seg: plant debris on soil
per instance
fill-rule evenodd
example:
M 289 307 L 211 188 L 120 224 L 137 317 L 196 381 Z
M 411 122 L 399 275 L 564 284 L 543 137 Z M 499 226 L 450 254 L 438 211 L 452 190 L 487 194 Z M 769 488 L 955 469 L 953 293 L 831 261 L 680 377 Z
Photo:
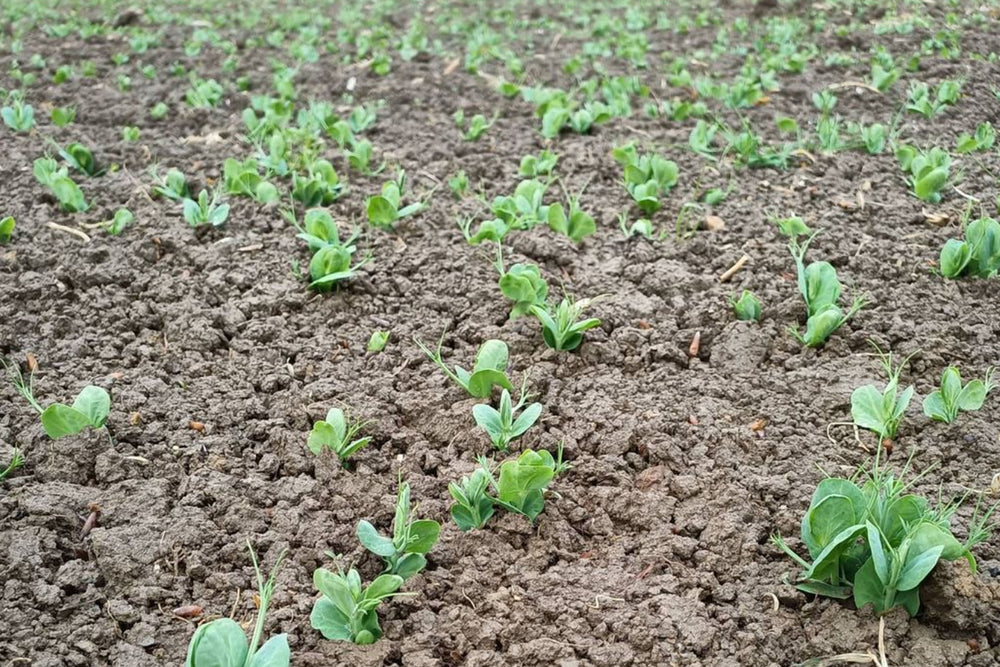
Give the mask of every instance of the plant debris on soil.
M 112 396 L 107 425 L 53 441 L 13 385 L 0 382 L 0 471 L 18 454 L 25 461 L 0 482 L 0 665 L 181 665 L 197 624 L 228 616 L 251 629 L 256 610 L 248 538 L 266 571 L 288 549 L 266 620 L 265 637 L 287 632 L 293 665 L 783 666 L 878 650 L 879 618 L 868 608 L 799 591 L 791 583 L 795 566 L 769 539 L 779 532 L 800 553 L 799 521 L 825 476 L 851 477 L 881 446 L 890 466 L 932 469 L 912 490 L 930 498 L 989 497 L 1000 462 L 1000 399 L 947 424 L 928 420 L 918 406 L 953 364 L 967 381 L 1000 364 L 1000 301 L 996 276 L 944 279 L 937 269 L 941 247 L 972 219 L 997 216 L 1000 167 L 996 146 L 962 151 L 960 136 L 1000 122 L 1000 4 L 878 1 L 679 3 L 393 2 L 121 3 L 32 0 L 0 7 L 0 100 L 24 122 L 24 104 L 34 111 L 29 129 L 0 125 L 0 216 L 16 224 L 0 251 L 0 355 L 34 378 L 39 402 L 68 404 L 88 384 Z M 534 316 L 514 317 L 497 284 L 496 243 L 469 244 L 457 222 L 489 220 L 493 198 L 515 192 L 523 156 L 557 153 L 545 205 L 576 197 L 597 228 L 578 243 L 542 223 L 503 237 L 503 264 L 537 264 L 548 283 L 550 303 L 565 294 L 592 301 L 582 317 L 600 318 L 573 352 L 550 349 Z M 974 548 L 979 568 L 943 560 L 920 589 L 921 609 L 913 619 L 897 608 L 884 617 L 889 665 L 1000 665 L 1000 538 Z M 408 482 L 420 516 L 443 524 L 425 569 L 378 610 L 384 637 L 367 647 L 325 640 L 308 622 L 317 594 L 311 574 L 339 553 L 370 582 L 384 567 L 355 537 L 360 519 L 389 532 L 400 478 Z M 322 101 L 339 120 L 367 108 L 375 122 L 352 133 L 372 146 L 371 166 L 359 170 L 329 133 L 316 150 L 340 176 L 328 199 L 292 199 L 293 177 L 269 170 L 276 200 L 224 194 L 224 161 L 260 155 L 244 113 L 259 95 L 282 99 L 298 113 Z M 570 468 L 554 478 L 537 521 L 499 510 L 481 531 L 461 532 L 451 518 L 448 484 L 472 473 L 482 455 L 505 461 L 525 449 L 556 451 L 560 442 Z M 509 346 L 508 377 L 544 406 L 537 423 L 499 455 L 471 415 L 478 400 L 442 374 L 413 341 L 438 342 L 446 365 L 469 367 L 483 342 L 499 338 Z M 791 335 L 807 324 L 786 239 L 773 220 L 796 215 L 815 231 L 808 257 L 832 263 L 848 297 L 863 294 L 868 303 L 820 346 L 808 348 Z M 909 360 L 901 376 L 917 395 L 891 443 L 852 426 L 851 394 L 860 385 L 886 382 L 870 342 Z M 345 238 L 357 229 L 351 275 L 323 292 L 310 288 L 310 256 L 289 217 L 325 206 Z M 612 151 L 628 144 L 676 163 L 677 182 L 659 185 L 656 211 L 641 210 Z M 32 167 L 75 141 L 92 151 L 97 172 L 68 169 L 88 205 L 71 213 Z M 342 466 L 334 453 L 308 450 L 309 431 L 336 406 L 360 421 L 370 442 Z M 192 199 L 215 192 L 229 216 L 194 227 L 180 201 L 154 193 L 154 169 L 183 171 Z M 894 153 L 902 144 L 949 153 L 948 181 L 924 198 Z M 550 133 L 523 91 L 564 90 L 571 109 L 609 115 Z M 426 203 L 388 226 L 369 223 L 368 200 L 406 170 L 401 204 Z M 914 84 L 927 83 L 932 106 L 948 81 L 961 82 L 959 98 L 928 115 L 908 108 Z M 759 322 L 737 320 L 730 301 L 747 289 L 763 304 Z M 885 150 L 868 152 L 859 129 L 878 123 L 886 129 Z M 751 130 L 762 150 L 743 153 L 727 131 Z M 900 78 L 880 90 L 872 64 L 889 62 Z M 954 515 L 955 534 L 964 539 L 975 500 Z M 703 147 L 692 135 L 701 122 L 719 128 Z M 381 352 L 367 349 L 376 331 L 390 332 Z M 462 171 L 469 184 L 457 197 L 448 182 Z M 74 121 L 58 125 L 52 111 L 72 108 Z M 627 234 L 643 218 L 651 233 Z M 476 113 L 487 126 L 470 139 Z

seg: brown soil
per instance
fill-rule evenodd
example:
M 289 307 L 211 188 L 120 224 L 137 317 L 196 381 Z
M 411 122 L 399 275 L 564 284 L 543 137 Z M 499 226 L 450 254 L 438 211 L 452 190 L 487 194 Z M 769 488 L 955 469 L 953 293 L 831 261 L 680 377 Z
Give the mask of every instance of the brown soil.
M 582 201 L 601 229 L 578 247 L 542 228 L 512 236 L 507 261 L 531 260 L 577 296 L 606 295 L 593 309 L 603 322 L 574 354 L 546 350 L 535 322 L 510 321 L 485 250 L 466 246 L 453 221 L 475 206 L 439 189 L 429 210 L 388 234 L 371 230 L 361 241 L 376 257 L 360 278 L 334 294 L 315 297 L 289 272 L 292 259 L 306 260 L 302 245 L 278 211 L 237 199 L 225 230 L 193 234 L 174 205 L 146 197 L 147 165 L 178 166 L 201 184 L 219 176 L 222 158 L 248 152 L 239 139 L 243 94 L 208 112 L 186 109 L 178 83 L 165 76 L 121 94 L 110 77 L 30 88 L 44 136 L 96 146 L 98 159 L 122 168 L 81 185 L 95 208 L 77 219 L 61 213 L 31 176 L 31 162 L 45 150 L 39 136 L 0 131 L 2 204 L 18 223 L 15 241 L 0 253 L 0 353 L 39 358 L 38 398 L 67 401 L 88 382 L 108 388 L 114 400 L 109 429 L 52 442 L 10 385 L 0 385 L 0 461 L 20 445 L 29 464 L 5 483 L 0 501 L 0 663 L 15 665 L 178 665 L 195 625 L 170 611 L 194 603 L 211 615 L 253 616 L 248 536 L 268 563 L 290 548 L 267 631 L 289 633 L 294 665 L 664 665 L 771 666 L 875 647 L 878 621 L 849 603 L 809 598 L 781 581 L 793 565 L 768 542 L 772 532 L 797 537 L 799 518 L 822 472 L 847 475 L 867 458 L 847 422 L 852 389 L 882 379 L 867 340 L 914 357 L 902 378 L 925 396 L 949 362 L 978 377 L 997 360 L 1000 313 L 996 281 L 942 281 L 930 268 L 967 202 L 953 190 L 934 208 L 910 197 L 893 156 L 818 155 L 787 171 L 733 171 L 734 194 L 714 210 L 726 227 L 682 241 L 623 240 L 615 216 L 629 204 L 608 149 L 630 138 L 654 146 L 681 166 L 682 179 L 667 208 L 674 212 L 703 186 L 726 185 L 682 146 L 692 125 L 635 117 L 603 125 L 591 136 L 564 135 L 554 144 L 569 191 L 590 182 Z M 416 190 L 427 190 L 461 167 L 490 196 L 512 189 L 520 156 L 545 147 L 529 106 L 497 97 L 486 81 L 432 60 L 395 64 L 388 78 L 320 63 L 304 67 L 298 78 L 301 99 L 339 99 L 353 75 L 357 100 L 387 100 L 370 138 L 384 157 L 405 167 Z M 526 372 L 546 411 L 520 446 L 553 448 L 562 440 L 574 467 L 560 478 L 536 527 L 507 514 L 481 531 L 462 535 L 448 518 L 447 482 L 469 472 L 488 446 L 470 418 L 473 402 L 428 363 L 411 339 L 436 340 L 445 327 L 449 361 L 467 364 L 480 342 L 497 337 L 510 344 L 514 372 Z M 410 481 L 422 514 L 446 523 L 427 570 L 381 613 L 385 639 L 367 648 L 327 642 L 309 627 L 313 569 L 328 564 L 324 551 L 344 552 L 370 578 L 379 567 L 357 544 L 353 527 L 362 517 L 387 530 L 399 472 Z M 1000 543 L 982 545 L 977 575 L 956 564 L 937 567 L 918 618 L 889 615 L 886 635 L 891 665 L 994 665 L 1000 656 Z M 941 464 L 918 488 L 927 493 L 985 487 L 1000 464 L 1000 400 L 950 426 L 930 423 L 913 403 L 891 459 L 899 464 L 914 446 L 916 468 Z M 809 256 L 826 259 L 873 302 L 819 350 L 803 349 L 785 330 L 803 319 L 790 256 L 766 214 L 795 211 L 823 230 Z M 932 122 L 905 116 L 904 135 L 947 145 L 982 120 L 1000 121 L 990 86 L 1000 72 L 995 64 L 925 60 L 921 80 L 968 76 L 962 103 Z M 367 419 L 374 441 L 349 472 L 305 449 L 310 424 L 338 404 Z M 814 120 L 809 95 L 820 87 L 866 74 L 816 63 L 750 116 L 765 126 L 775 114 Z M 905 80 L 886 98 L 844 89 L 837 111 L 847 119 L 888 120 L 905 94 Z M 55 63 L 82 54 L 104 64 L 120 43 L 36 38 L 28 45 Z M 126 204 L 138 219 L 120 238 L 96 232 L 88 244 L 45 225 L 103 220 Z M 463 143 L 450 120 L 456 106 L 501 116 L 480 143 Z M 333 211 L 350 221 L 381 180 L 359 178 L 337 163 L 352 188 Z M 734 322 L 726 297 L 753 288 L 766 306 L 760 325 Z M 993 202 L 997 183 L 965 159 L 962 191 Z M 61 130 L 48 125 L 47 105 L 77 104 L 78 123 Z M 369 356 L 364 346 L 374 328 L 393 330 L 385 352 Z M 716 278 L 745 252 L 753 261 L 728 285 Z M 258 85 L 270 81 L 265 56 L 244 56 Z M 148 120 L 147 108 L 165 98 L 176 111 L 162 123 Z M 90 502 L 103 509 L 99 527 L 80 539 Z M 181 39 L 148 55 L 165 72 Z M 896 36 L 895 54 L 913 51 L 925 35 Z M 541 47 L 528 70 L 548 71 L 553 55 Z M 139 144 L 120 142 L 124 123 L 143 128 Z M 966 37 L 986 53 L 1000 41 L 986 34 Z M 927 222 L 921 210 L 950 213 L 944 227 Z M 702 335 L 699 356 L 688 358 L 694 333 Z

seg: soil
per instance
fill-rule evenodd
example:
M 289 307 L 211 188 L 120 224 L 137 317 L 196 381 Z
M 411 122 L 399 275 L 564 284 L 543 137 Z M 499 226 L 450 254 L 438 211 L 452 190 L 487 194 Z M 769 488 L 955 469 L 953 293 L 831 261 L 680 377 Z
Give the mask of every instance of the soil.
M 2 207 L 18 221 L 14 242 L 0 251 L 0 352 L 12 359 L 37 358 L 39 399 L 68 401 L 88 382 L 106 387 L 114 398 L 109 430 L 52 441 L 12 386 L 0 385 L 0 462 L 21 446 L 28 459 L 0 494 L 0 663 L 41 667 L 180 665 L 196 622 L 171 613 L 182 605 L 201 605 L 207 617 L 253 618 L 252 573 L 245 542 L 252 539 L 267 566 L 289 548 L 266 631 L 288 633 L 295 666 L 686 665 L 767 667 L 877 647 L 878 620 L 850 603 L 809 597 L 782 581 L 795 566 L 768 541 L 776 531 L 797 541 L 799 519 L 823 473 L 848 475 L 868 459 L 875 439 L 848 426 L 853 388 L 884 380 L 868 340 L 903 357 L 917 350 L 902 378 L 924 397 L 950 362 L 979 378 L 999 358 L 1000 308 L 995 280 L 944 281 L 930 269 L 968 202 L 953 190 L 936 206 L 911 198 L 894 157 L 847 152 L 800 157 L 792 170 L 711 170 L 682 146 L 692 125 L 636 116 L 558 139 L 559 172 L 598 222 L 599 232 L 578 246 L 542 227 L 510 237 L 507 261 L 531 261 L 577 296 L 603 295 L 591 311 L 603 322 L 574 354 L 548 350 L 534 321 L 509 319 L 486 248 L 468 247 L 453 221 L 476 206 L 438 189 L 430 209 L 388 232 L 368 231 L 361 244 L 375 256 L 359 278 L 333 294 L 315 296 L 290 272 L 292 260 L 307 261 L 303 246 L 277 209 L 236 199 L 224 230 L 193 233 L 174 205 L 147 197 L 148 165 L 177 166 L 205 185 L 220 177 L 222 157 L 246 155 L 239 115 L 250 96 L 232 94 L 218 110 L 189 110 L 175 79 L 139 80 L 128 94 L 115 88 L 109 58 L 122 44 L 110 38 L 56 40 L 34 32 L 23 57 L 39 52 L 52 64 L 86 56 L 99 64 L 100 77 L 29 88 L 41 127 L 29 136 L 0 131 Z M 389 77 L 322 62 L 304 66 L 297 77 L 300 99 L 339 100 L 353 77 L 355 100 L 386 100 L 369 137 L 383 158 L 403 166 L 417 191 L 432 189 L 460 168 L 490 197 L 513 189 L 520 157 L 546 147 L 529 105 L 499 97 L 486 80 L 431 58 L 395 62 Z M 558 478 L 538 524 L 500 514 L 482 531 L 462 534 L 448 517 L 448 482 L 470 472 L 489 446 L 470 419 L 473 401 L 441 375 L 412 341 L 436 341 L 444 329 L 447 361 L 467 365 L 483 340 L 501 337 L 546 410 L 517 448 L 564 446 L 573 468 Z M 380 612 L 385 638 L 368 648 L 326 641 L 309 626 L 313 570 L 340 552 L 370 578 L 380 566 L 358 546 L 353 527 L 363 517 L 388 530 L 399 474 L 409 480 L 421 514 L 445 523 L 427 570 Z M 979 546 L 977 574 L 961 563 L 939 565 L 925 589 L 919 616 L 888 615 L 885 636 L 890 665 L 1000 665 L 1000 540 Z M 682 240 L 624 240 L 615 219 L 629 204 L 609 148 L 631 139 L 653 146 L 680 165 L 681 181 L 658 220 L 664 224 L 704 187 L 733 185 L 732 195 L 712 211 L 726 226 Z M 986 487 L 1000 466 L 1000 401 L 947 426 L 927 421 L 914 400 L 890 460 L 901 467 L 912 447 L 914 468 L 938 466 L 916 489 L 948 496 Z M 766 216 L 793 211 L 823 230 L 809 256 L 826 259 L 871 303 L 819 350 L 803 348 L 785 330 L 805 320 L 786 245 Z M 983 120 L 1000 123 L 991 87 L 1000 67 L 985 61 L 924 58 L 920 80 L 967 77 L 962 102 L 932 122 L 905 115 L 902 134 L 945 146 Z M 121 167 L 81 185 L 95 207 L 81 218 L 61 213 L 31 174 L 31 163 L 45 151 L 39 135 L 94 145 L 99 161 Z M 338 404 L 367 420 L 372 442 L 349 471 L 304 447 L 310 424 Z M 748 116 L 764 129 L 776 115 L 813 119 L 811 91 L 866 76 L 865 67 L 833 68 L 818 60 Z M 841 90 L 838 111 L 845 119 L 889 121 L 905 95 L 905 80 L 884 98 L 859 87 Z M 102 221 L 124 204 L 138 221 L 117 238 L 94 230 L 88 243 L 46 225 Z M 351 188 L 331 209 L 349 222 L 384 178 L 360 178 L 335 161 Z M 450 120 L 455 108 L 501 115 L 481 141 L 464 143 Z M 976 161 L 963 159 L 962 192 L 992 203 L 997 183 Z M 761 324 L 734 322 L 727 296 L 751 288 L 765 304 Z M 540 43 L 528 63 L 528 74 L 564 82 L 552 64 L 572 46 Z M 145 59 L 164 71 L 182 56 L 183 34 L 168 35 Z M 258 88 L 269 85 L 268 53 L 240 54 Z M 48 125 L 48 107 L 76 104 L 77 123 L 62 129 Z M 988 31 L 965 34 L 965 48 L 1000 52 L 1000 38 Z M 927 32 L 883 37 L 895 54 L 915 51 Z M 392 329 L 391 341 L 380 355 L 364 351 L 374 329 Z M 717 277 L 746 252 L 752 261 L 726 285 Z M 820 47 L 866 53 L 870 43 L 843 45 L 829 32 Z M 164 98 L 174 111 L 163 121 L 150 121 L 147 109 Z M 92 502 L 101 507 L 99 525 L 80 537 Z M 189 59 L 206 76 L 221 75 L 217 60 Z M 712 43 L 714 30 L 689 34 L 691 48 Z M 141 126 L 138 144 L 120 140 L 124 124 Z M 674 47 L 672 34 L 653 32 L 661 52 Z M 928 221 L 923 210 L 950 215 L 944 225 Z M 967 507 L 955 517 L 962 535 L 970 513 Z

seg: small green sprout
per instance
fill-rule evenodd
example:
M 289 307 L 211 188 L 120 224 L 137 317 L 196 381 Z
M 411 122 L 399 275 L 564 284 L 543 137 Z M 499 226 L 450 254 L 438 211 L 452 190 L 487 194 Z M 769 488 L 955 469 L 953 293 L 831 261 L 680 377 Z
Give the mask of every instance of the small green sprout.
M 280 634 L 270 638 L 258 649 L 263 633 L 263 626 L 276 586 L 276 578 L 287 552 L 281 552 L 266 581 L 264 579 L 254 549 L 248 540 L 247 545 L 251 555 L 258 588 L 257 603 L 257 617 L 252 638 L 249 644 L 241 626 L 231 618 L 220 618 L 199 626 L 191 639 L 184 667 L 288 667 L 291 656 L 286 634 Z
M 449 187 L 456 199 L 462 199 L 467 194 L 469 183 L 468 178 L 464 170 L 460 170 L 449 178 L 447 182 Z
M 656 154 L 640 156 L 633 143 L 613 149 L 613 156 L 624 168 L 624 182 L 627 190 L 641 211 L 648 216 L 659 210 L 661 206 L 660 197 L 667 193 L 678 181 L 678 169 L 677 164 Z
M 540 415 L 543 407 L 540 403 L 536 402 L 526 406 L 526 402 L 530 397 L 522 386 L 519 402 L 514 406 L 508 389 L 502 391 L 499 411 L 488 404 L 480 404 L 473 407 L 473 416 L 478 426 L 486 432 L 495 448 L 505 452 L 508 448 L 511 441 L 520 437 L 536 422 Z
M 341 465 L 345 465 L 351 456 L 370 444 L 371 437 L 354 438 L 366 424 L 362 421 L 350 419 L 341 408 L 332 408 L 328 412 L 325 420 L 315 422 L 307 442 L 307 447 L 316 455 L 320 455 L 325 449 L 334 452 L 339 458 Z
M 376 330 L 372 332 L 372 333 L 367 345 L 367 351 L 371 353 L 379 353 L 384 350 L 390 337 L 390 331 Z
M 354 568 L 350 568 L 346 574 L 338 564 L 338 574 L 322 568 L 313 571 L 314 586 L 323 594 L 315 603 L 310 616 L 310 625 L 329 640 L 348 641 L 361 645 L 373 644 L 382 634 L 376 611 L 383 601 L 396 595 L 404 582 L 403 577 L 391 574 L 382 574 L 363 588 L 360 576 Z
M 544 305 L 532 305 L 529 310 L 542 323 L 543 339 L 550 348 L 561 351 L 573 351 L 582 343 L 584 332 L 600 325 L 602 321 L 596 318 L 580 319 L 581 314 L 593 303 L 592 299 L 573 300 L 566 295 L 553 311 L 548 303 Z
M 876 346 L 876 351 L 888 379 L 886 386 L 881 391 L 874 385 L 861 386 L 854 390 L 851 397 L 851 412 L 853 421 L 857 426 L 870 430 L 879 435 L 881 439 L 891 440 L 895 437 L 914 392 L 914 386 L 909 386 L 899 394 L 899 377 L 910 356 L 897 367 L 892 366 L 892 353 L 884 353 Z
M 62 210 L 68 212 L 82 212 L 88 209 L 89 205 L 78 185 L 69 177 L 67 166 L 59 167 L 54 159 L 48 157 L 35 159 L 33 171 L 36 180 L 49 189 L 58 201 Z
M 150 117 L 156 120 L 161 120 L 167 116 L 169 112 L 169 107 L 166 103 L 161 101 L 156 103 L 150 110 L 149 113 Z
M 491 476 L 486 469 L 479 467 L 469 477 L 463 476 L 460 482 L 449 482 L 449 492 L 454 500 L 450 510 L 451 516 L 460 529 L 464 532 L 476 529 L 481 529 L 494 513 L 494 500 L 486 493 L 491 483 Z
M 551 175 L 555 168 L 559 158 L 558 155 L 548 150 L 542 150 L 538 156 L 530 155 L 525 155 L 521 160 L 519 168 L 520 174 L 527 178 L 533 178 Z
M 988 150 L 993 147 L 996 139 L 995 130 L 990 122 L 986 121 L 978 124 L 973 134 L 964 133 L 959 136 L 956 142 L 956 151 L 959 153 L 965 153 Z
M 365 175 L 372 175 L 381 172 L 385 166 L 384 162 L 377 168 L 373 169 L 371 165 L 373 154 L 372 144 L 367 140 L 356 140 L 351 143 L 350 149 L 345 149 L 344 154 L 350 168 Z
M 54 107 L 50 113 L 50 121 L 57 127 L 64 127 L 70 124 L 75 120 L 76 112 L 74 108 L 70 107 Z
M 296 172 L 293 176 L 292 197 L 307 207 L 323 206 L 331 204 L 341 196 L 343 187 L 338 176 L 331 163 L 326 160 L 320 159 L 312 163 L 309 167 L 309 172 L 307 176 L 303 176 Z
M 513 303 L 510 314 L 511 320 L 529 314 L 533 306 L 546 307 L 548 291 L 548 284 L 541 275 L 538 267 L 533 264 L 514 264 L 508 270 L 504 269 L 501 251 L 498 245 L 498 257 L 495 266 L 500 274 L 499 285 L 502 294 Z
M 959 370 L 954 366 L 949 366 L 943 373 L 939 389 L 934 391 L 923 400 L 923 410 L 926 415 L 933 420 L 951 424 L 957 418 L 960 411 L 975 411 L 981 408 L 987 396 L 996 386 L 993 378 L 994 368 L 988 368 L 983 379 L 974 379 L 963 386 Z
M 562 460 L 562 446 L 560 445 L 556 458 L 546 450 L 533 451 L 529 449 L 524 451 L 514 460 L 505 461 L 500 467 L 499 481 L 492 481 L 496 494 L 495 502 L 503 508 L 526 517 L 533 523 L 544 508 L 545 491 L 556 475 L 569 467 Z
M 939 267 L 942 275 L 947 278 L 956 279 L 964 275 L 988 278 L 996 274 L 1000 268 L 1000 223 L 991 218 L 980 218 L 968 224 L 965 230 L 964 240 L 949 239 L 941 249 L 939 261 Z
M 217 106 L 221 99 L 224 92 L 223 88 L 218 82 L 213 79 L 201 79 L 195 76 L 191 76 L 191 86 L 185 94 L 185 99 L 188 105 L 195 108 L 211 108 Z
M 957 102 L 961 94 L 961 83 L 953 80 L 946 80 L 941 82 L 933 95 L 928 84 L 921 82 L 914 82 L 908 92 L 908 101 L 906 105 L 906 110 L 918 113 L 929 119 Z
M 567 236 L 575 243 L 579 243 L 586 237 L 596 232 L 596 225 L 593 217 L 580 208 L 578 197 L 569 197 L 568 203 L 569 210 L 567 215 L 560 203 L 554 203 L 548 207 L 547 218 L 549 226 L 552 230 Z
M 119 208 L 115 213 L 112 219 L 100 223 L 103 228 L 110 234 L 114 236 L 120 235 L 125 229 L 134 222 L 134 215 L 128 208 Z
M 29 132 L 34 126 L 34 109 L 32 105 L 24 103 L 22 95 L 16 91 L 8 97 L 8 105 L 0 108 L 0 117 L 8 127 L 16 132 Z
M 946 151 L 936 147 L 932 148 L 928 151 L 923 152 L 910 145 L 903 145 L 896 149 L 896 156 L 904 173 L 908 174 L 907 181 L 914 195 L 920 200 L 937 204 L 941 199 L 941 191 L 949 182 L 950 175 L 951 155 Z
M 888 130 L 882 123 L 874 123 L 867 126 L 860 126 L 859 131 L 861 139 L 867 153 L 871 155 L 881 154 L 884 150 L 887 142 Z
M 232 158 L 227 158 L 223 165 L 223 183 L 228 194 L 246 196 L 264 204 L 277 201 L 279 197 L 276 187 L 259 174 L 259 162 L 251 157 L 241 162 Z
M 153 171 L 154 186 L 153 187 L 153 195 L 159 197 L 164 197 L 176 201 L 181 201 L 189 197 L 190 193 L 185 176 L 180 170 L 174 168 L 170 168 L 162 179 Z
M 383 186 L 380 195 L 369 197 L 366 203 L 366 208 L 368 220 L 373 226 L 384 229 L 391 229 L 398 220 L 424 210 L 427 206 L 426 202 L 420 201 L 401 207 L 402 201 L 405 191 L 405 171 L 401 170 L 395 181 L 386 182 Z
M 477 141 L 493 124 L 498 116 L 498 112 L 494 114 L 491 119 L 487 120 L 485 116 L 481 114 L 476 114 L 466 123 L 464 111 L 460 109 L 454 113 L 453 119 L 457 128 L 463 132 L 463 138 L 467 141 Z
M 629 224 L 629 217 L 627 211 L 623 211 L 618 215 L 619 227 L 626 239 L 630 239 L 636 236 L 640 236 L 648 240 L 653 240 L 656 236 L 654 227 L 652 221 L 647 218 L 640 218 Z
M 204 225 L 211 225 L 215 227 L 221 227 L 228 218 L 231 206 L 227 203 L 219 203 L 217 193 L 213 192 L 211 198 L 207 191 L 202 189 L 196 200 L 188 198 L 182 199 L 182 209 L 183 217 L 191 227 L 198 227 Z
M 59 149 L 59 154 L 70 167 L 89 176 L 96 176 L 104 172 L 99 168 L 90 149 L 79 143 L 71 143 L 64 149 Z
M 15 227 L 15 221 L 13 216 L 8 216 L 0 220 L 0 245 L 5 245 L 9 243 L 12 237 Z
M 359 262 L 352 264 L 353 255 L 356 250 L 354 243 L 357 236 L 356 232 L 344 242 L 337 241 L 324 246 L 316 250 L 309 264 L 310 288 L 320 292 L 329 291 L 338 283 L 353 278 L 361 267 L 367 264 L 371 259 L 370 255 L 365 257 Z
M 139 141 L 140 137 L 140 131 L 138 127 L 132 126 L 126 126 L 122 128 L 122 137 L 124 142 L 131 143 Z
M 506 375 L 509 356 L 507 345 L 503 341 L 492 339 L 485 341 L 477 352 L 471 373 L 458 365 L 453 372 L 443 361 L 441 351 L 445 333 L 443 333 L 438 343 L 437 350 L 432 352 L 420 339 L 413 339 L 426 356 L 442 370 L 448 378 L 477 398 L 486 398 L 490 396 L 495 385 L 505 389 L 514 389 Z
M 356 531 L 357 537 L 364 548 L 383 559 L 387 565 L 383 573 L 397 575 L 405 581 L 422 571 L 426 566 L 426 555 L 437 542 L 441 527 L 438 522 L 426 519 L 418 520 L 411 515 L 410 488 L 408 483 L 402 482 L 399 486 L 393 529 L 393 534 L 391 538 L 381 535 L 371 523 L 365 520 L 359 521 Z
M 729 300 L 732 307 L 738 320 L 755 322 L 760 320 L 762 308 L 759 300 L 750 290 L 743 290 L 739 298 L 731 296 Z

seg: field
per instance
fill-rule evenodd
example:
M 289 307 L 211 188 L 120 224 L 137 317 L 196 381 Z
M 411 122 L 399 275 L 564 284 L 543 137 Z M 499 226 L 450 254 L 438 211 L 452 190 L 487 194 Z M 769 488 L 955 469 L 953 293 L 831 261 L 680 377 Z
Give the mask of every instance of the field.
M 799 2 L 525 2 L 137 2 L 29 0 L 0 7 L 0 222 L 0 293 L 0 351 L 9 381 L 0 387 L 0 665 L 180 665 L 191 643 L 234 619 L 248 636 L 262 617 L 263 640 L 284 633 L 293 665 L 760 666 L 861 664 L 925 666 L 1000 665 L 1000 545 L 990 513 L 1000 497 L 1000 399 L 989 391 L 999 357 L 1000 159 L 993 126 L 1000 121 L 1000 7 L 994 2 Z M 314 571 L 340 568 L 404 594 L 387 597 L 337 642 L 314 628 Z M 392 536 L 399 488 L 409 484 L 413 516 L 442 526 L 410 576 L 400 576 L 398 538 L 379 556 L 359 542 L 359 521 Z M 470 475 L 488 481 L 484 527 L 461 531 L 449 486 Z M 930 419 L 932 396 L 950 365 L 970 384 L 957 419 Z M 508 392 L 538 421 L 493 439 L 483 427 Z M 441 340 L 442 364 L 469 369 L 486 342 L 484 388 L 465 390 L 428 358 Z M 810 562 L 802 516 L 833 565 L 806 581 L 779 542 Z M 559 321 L 542 331 L 565 295 L 564 315 L 598 319 L 558 350 Z M 338 407 L 368 443 L 340 461 Z M 277 667 L 289 664 L 281 651 L 268 660 L 241 655 L 188 664 Z M 873 483 L 837 492 L 822 514 L 817 487 L 827 476 Z M 261 601 L 248 541 L 266 573 L 283 557 L 271 598 Z M 914 502 L 908 515 L 892 503 L 906 493 L 929 499 Z

